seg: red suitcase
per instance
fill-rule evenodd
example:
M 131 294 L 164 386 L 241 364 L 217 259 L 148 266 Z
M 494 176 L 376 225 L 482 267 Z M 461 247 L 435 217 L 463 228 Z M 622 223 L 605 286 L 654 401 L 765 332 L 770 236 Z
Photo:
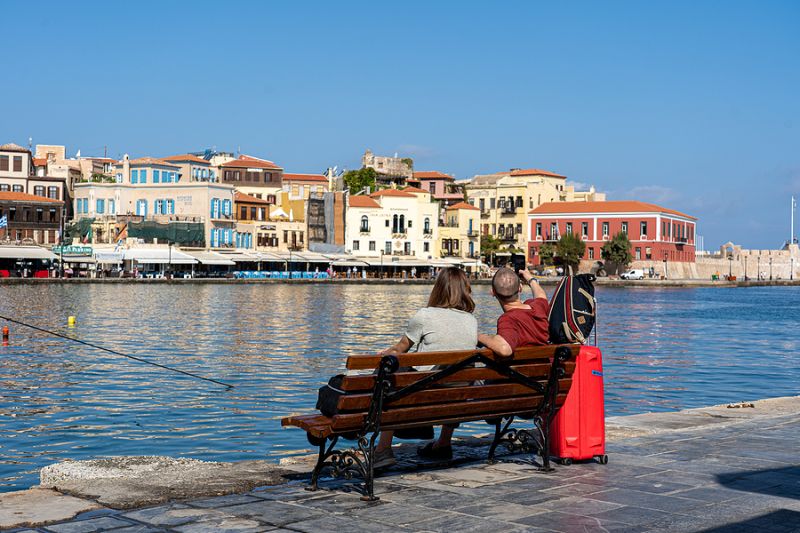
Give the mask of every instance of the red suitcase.
M 550 425 L 550 447 L 551 455 L 559 459 L 562 464 L 570 464 L 574 460 L 596 459 L 602 464 L 606 464 L 608 460 L 605 449 L 604 400 L 602 357 L 599 348 L 592 346 L 582 346 L 577 357 L 573 381 L 565 402 Z

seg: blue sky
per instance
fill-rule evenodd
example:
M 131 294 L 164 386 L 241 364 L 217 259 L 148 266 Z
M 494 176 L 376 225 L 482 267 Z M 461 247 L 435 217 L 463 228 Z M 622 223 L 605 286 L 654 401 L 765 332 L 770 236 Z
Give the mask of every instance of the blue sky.
M 513 167 L 540 167 L 607 192 L 610 198 L 652 201 L 696 215 L 708 249 L 730 240 L 752 247 L 777 247 L 789 237 L 789 196 L 800 195 L 800 8 L 799 2 L 307 2 L 229 2 L 3 2 L 2 62 L 0 142 L 67 144 L 69 153 L 100 154 L 107 144 L 110 155 L 159 156 L 212 147 L 270 158 L 293 172 L 318 172 L 328 166 L 355 168 L 364 150 L 415 157 L 417 170 L 442 170 L 462 178 Z

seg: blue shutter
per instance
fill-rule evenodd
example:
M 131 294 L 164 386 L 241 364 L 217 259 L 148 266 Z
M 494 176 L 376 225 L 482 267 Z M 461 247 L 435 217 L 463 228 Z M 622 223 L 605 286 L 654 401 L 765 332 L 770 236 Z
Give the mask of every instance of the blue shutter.
M 154 184 L 159 183 L 160 177 L 160 171 L 158 170 L 153 170 L 153 182 Z
M 167 202 L 169 202 L 169 214 L 175 214 L 175 203 L 174 199 L 171 199 Z
M 147 170 L 145 169 L 141 169 L 139 178 L 140 178 L 139 182 L 143 184 L 146 184 L 147 182 Z
M 138 183 L 138 170 L 131 170 L 131 183 L 134 184 Z

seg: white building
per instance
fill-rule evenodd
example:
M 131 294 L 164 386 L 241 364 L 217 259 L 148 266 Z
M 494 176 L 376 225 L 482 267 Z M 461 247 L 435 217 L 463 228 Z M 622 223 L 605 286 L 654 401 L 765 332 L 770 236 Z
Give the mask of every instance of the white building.
M 379 258 L 383 255 L 406 256 L 422 259 L 439 258 L 439 251 L 436 246 L 438 235 L 438 204 L 431 201 L 431 195 L 428 191 L 408 192 L 400 190 L 389 189 L 379 191 L 368 196 L 349 196 L 346 217 L 346 251 L 358 257 L 371 258 Z

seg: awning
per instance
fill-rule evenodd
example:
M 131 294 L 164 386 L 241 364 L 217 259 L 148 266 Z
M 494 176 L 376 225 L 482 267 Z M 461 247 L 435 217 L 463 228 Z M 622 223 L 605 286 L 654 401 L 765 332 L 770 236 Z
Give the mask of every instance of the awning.
M 338 267 L 360 267 L 369 266 L 368 262 L 352 259 L 347 260 L 340 260 L 332 262 L 331 265 L 334 267 L 340 266 Z
M 63 259 L 64 263 L 74 263 L 78 264 L 79 263 L 94 264 L 97 262 L 95 258 L 91 256 L 64 256 Z
M 0 258 L 5 259 L 31 259 L 52 260 L 58 257 L 47 249 L 35 246 L 0 246 Z
M 215 252 L 209 251 L 181 251 L 184 253 L 198 260 L 201 264 L 208 265 L 225 265 L 230 266 L 235 265 L 235 262 Z
M 104 264 L 117 264 L 121 263 L 124 259 L 124 252 L 120 251 L 119 252 L 109 251 L 99 251 L 95 250 L 94 256 L 97 263 Z
M 174 249 L 170 250 L 166 248 L 133 248 L 124 251 L 124 259 L 134 261 L 143 264 L 197 264 L 198 260 L 186 254 Z
M 218 252 L 220 256 L 226 259 L 237 263 L 246 262 L 259 262 L 259 258 L 257 256 L 253 255 L 243 252 Z

